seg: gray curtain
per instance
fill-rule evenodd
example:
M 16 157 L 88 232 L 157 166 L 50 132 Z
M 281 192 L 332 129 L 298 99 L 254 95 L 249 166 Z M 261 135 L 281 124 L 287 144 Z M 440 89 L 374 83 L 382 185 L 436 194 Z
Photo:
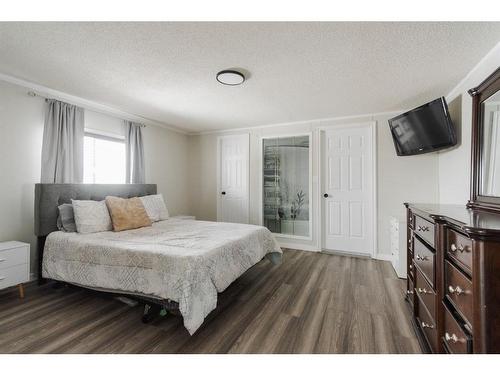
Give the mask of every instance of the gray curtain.
M 142 137 L 141 124 L 128 121 L 124 121 L 125 130 L 126 156 L 126 183 L 145 183 L 144 151 Z
M 83 154 L 84 132 L 84 109 L 77 106 L 51 99 L 47 99 L 42 148 L 41 183 L 83 183 Z

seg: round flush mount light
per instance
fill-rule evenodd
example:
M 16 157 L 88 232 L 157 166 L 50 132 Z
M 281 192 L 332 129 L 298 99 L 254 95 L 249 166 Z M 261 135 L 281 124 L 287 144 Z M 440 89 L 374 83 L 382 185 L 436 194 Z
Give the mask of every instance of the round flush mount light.
M 222 84 L 227 85 L 234 86 L 242 84 L 245 80 L 245 76 L 242 73 L 235 70 L 223 70 L 219 72 L 218 72 L 216 76 L 217 81 Z

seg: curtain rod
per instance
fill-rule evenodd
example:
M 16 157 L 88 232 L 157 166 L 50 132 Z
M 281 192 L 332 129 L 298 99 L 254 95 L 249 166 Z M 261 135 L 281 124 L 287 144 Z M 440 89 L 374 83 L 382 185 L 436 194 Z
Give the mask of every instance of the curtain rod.
M 55 100 L 67 103 L 65 101 L 50 97 L 46 95 L 43 95 L 34 91 L 28 91 L 27 94 L 32 97 L 38 97 L 43 98 L 46 100 Z M 98 113 L 104 114 L 108 116 L 112 117 L 125 121 L 136 122 L 124 119 L 120 117 L 111 115 L 108 113 L 103 112 L 92 109 L 87 108 L 80 105 L 69 103 L 68 103 L 79 107 L 88 110 Z M 143 123 L 137 123 L 139 124 L 141 128 L 146 128 L 147 125 Z

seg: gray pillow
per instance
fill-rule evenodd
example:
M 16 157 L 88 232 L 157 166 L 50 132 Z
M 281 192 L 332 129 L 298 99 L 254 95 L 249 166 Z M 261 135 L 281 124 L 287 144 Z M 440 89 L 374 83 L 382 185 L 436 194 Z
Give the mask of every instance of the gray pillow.
M 77 232 L 72 204 L 63 204 L 57 207 L 59 213 L 57 221 L 57 225 L 59 230 L 66 232 Z
M 155 222 L 169 219 L 169 213 L 165 204 L 162 194 L 152 195 L 144 196 L 140 197 L 146 211 L 151 221 Z
M 77 231 L 80 233 L 91 233 L 107 231 L 112 231 L 112 224 L 108 209 L 104 200 L 103 201 L 81 200 L 72 200 L 75 220 Z

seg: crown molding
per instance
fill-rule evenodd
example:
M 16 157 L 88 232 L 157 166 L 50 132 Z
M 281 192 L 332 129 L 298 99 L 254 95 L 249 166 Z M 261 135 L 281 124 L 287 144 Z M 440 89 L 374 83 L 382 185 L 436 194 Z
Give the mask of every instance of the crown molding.
M 126 111 L 115 107 L 103 104 L 97 102 L 73 95 L 32 82 L 6 74 L 0 72 L 0 80 L 11 84 L 25 88 L 34 93 L 38 96 L 60 100 L 82 107 L 86 109 L 122 119 L 137 122 L 147 125 L 159 127 L 178 133 L 185 135 L 190 134 L 186 130 L 138 115 Z
M 344 116 L 323 118 L 290 122 L 278 123 L 245 127 L 225 129 L 220 129 L 203 131 L 191 132 L 188 134 L 193 136 L 198 135 L 223 134 L 237 132 L 257 130 L 286 126 L 310 125 L 316 128 L 319 127 L 325 123 L 334 121 L 367 120 L 372 120 L 376 117 L 401 114 L 409 109 L 398 110 L 363 114 Z
M 404 112 L 406 109 L 373 113 L 334 117 L 321 118 L 288 122 L 224 129 L 218 129 L 202 131 L 190 131 L 186 130 L 138 115 L 125 111 L 121 109 L 76 96 L 41 85 L 0 72 L 0 80 L 8 83 L 22 87 L 37 94 L 38 96 L 52 98 L 80 106 L 86 109 L 122 119 L 159 127 L 181 134 L 190 136 L 194 136 L 216 134 L 224 134 L 233 132 L 252 131 L 283 126 L 310 125 L 316 127 L 320 126 L 324 123 L 334 121 L 365 120 L 371 120 L 375 117 L 391 115 L 396 115 Z
M 459 94 L 464 91 L 468 91 L 464 87 L 465 83 L 469 81 L 474 75 L 482 66 L 483 64 L 496 54 L 500 55 L 500 41 L 470 70 L 464 78 L 460 80 L 458 84 L 450 90 L 448 94 L 445 97 L 448 102 L 455 98 Z M 478 77 L 478 81 L 482 81 L 482 79 Z

